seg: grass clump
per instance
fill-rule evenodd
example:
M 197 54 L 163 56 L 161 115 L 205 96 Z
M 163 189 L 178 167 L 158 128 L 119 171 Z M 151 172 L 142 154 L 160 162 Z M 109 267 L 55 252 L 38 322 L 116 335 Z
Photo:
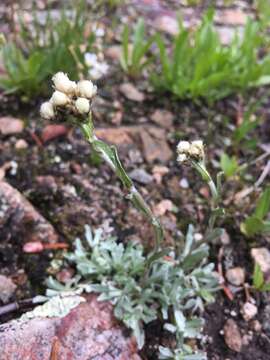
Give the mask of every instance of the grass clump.
M 136 23 L 131 44 L 130 41 L 129 27 L 126 23 L 122 35 L 122 54 L 120 59 L 120 63 L 122 68 L 129 76 L 134 77 L 138 77 L 142 73 L 143 69 L 147 67 L 153 60 L 152 56 L 149 54 L 149 50 L 153 42 L 154 38 L 152 37 L 147 40 L 146 39 L 145 25 L 144 21 L 141 17 Z
M 78 71 L 85 75 L 87 74 L 88 68 L 85 63 L 84 54 L 91 49 L 95 37 L 92 35 L 87 39 L 84 37 L 87 20 L 87 14 L 84 1 L 80 1 L 76 6 L 72 15 L 67 9 L 62 11 L 58 20 L 53 19 L 50 10 L 46 16 L 45 24 L 43 26 L 39 21 L 36 12 L 32 25 L 28 26 L 21 21 L 18 37 L 20 41 L 8 41 L 1 49 L 1 54 L 6 74 L 0 78 L 0 86 L 7 94 L 16 93 L 22 96 L 27 100 L 34 97 L 48 93 L 48 81 L 52 74 L 60 70 L 70 73 L 75 79 L 78 75 Z M 82 44 L 85 49 L 82 51 Z
M 156 39 L 159 50 L 159 58 L 161 62 L 161 71 L 156 74 L 156 69 L 152 73 L 152 77 L 154 85 L 157 90 L 170 92 L 180 99 L 193 99 L 203 98 L 210 102 L 223 98 L 233 93 L 246 91 L 248 88 L 263 85 L 269 84 L 270 80 L 270 56 L 266 54 L 260 57 L 259 52 L 265 43 L 264 35 L 261 31 L 260 23 L 249 19 L 245 26 L 242 38 L 237 32 L 233 40 L 230 45 L 226 46 L 222 44 L 218 34 L 214 27 L 214 12 L 208 11 L 199 27 L 193 32 L 185 29 L 181 23 L 179 33 L 174 39 L 172 52 L 168 54 L 163 38 L 158 34 Z
M 267 186 L 261 195 L 257 203 L 253 214 L 246 218 L 241 224 L 241 230 L 243 234 L 249 237 L 253 236 L 257 234 L 270 234 L 270 221 L 268 218 L 270 207 L 270 186 Z

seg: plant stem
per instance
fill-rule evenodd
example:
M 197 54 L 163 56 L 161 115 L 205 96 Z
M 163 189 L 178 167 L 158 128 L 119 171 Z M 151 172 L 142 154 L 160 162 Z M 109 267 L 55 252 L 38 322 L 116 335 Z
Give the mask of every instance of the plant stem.
M 122 164 L 119 159 L 116 148 L 110 146 L 98 139 L 94 133 L 94 128 L 91 113 L 89 115 L 88 121 L 80 124 L 80 126 L 86 139 L 93 148 L 100 154 L 102 158 L 110 167 L 116 174 L 121 181 L 124 187 L 128 192 L 127 198 L 131 201 L 138 210 L 142 212 L 152 225 L 154 229 L 155 235 L 155 242 L 154 253 L 158 252 L 161 246 L 162 241 L 164 236 L 163 233 L 163 229 L 158 219 L 154 215 L 142 196 L 136 188 L 134 184 L 130 178 L 125 171 Z
M 213 201 L 213 205 L 212 212 L 210 216 L 208 224 L 207 233 L 212 233 L 210 232 L 214 229 L 215 223 L 218 217 L 219 216 L 223 213 L 223 209 L 219 207 L 219 198 L 220 198 L 219 194 L 220 180 L 220 176 L 216 177 L 218 178 L 217 183 L 217 187 L 216 185 L 206 168 L 203 161 L 199 162 L 192 160 L 191 162 L 193 166 L 199 173 L 204 181 L 206 182 L 210 189 Z
M 214 206 L 216 206 L 218 202 L 219 197 L 217 188 L 211 176 L 207 170 L 204 164 L 201 162 L 191 161 L 193 162 L 191 162 L 193 166 L 199 173 L 202 177 L 202 178 L 208 185 L 210 189 L 214 203 Z

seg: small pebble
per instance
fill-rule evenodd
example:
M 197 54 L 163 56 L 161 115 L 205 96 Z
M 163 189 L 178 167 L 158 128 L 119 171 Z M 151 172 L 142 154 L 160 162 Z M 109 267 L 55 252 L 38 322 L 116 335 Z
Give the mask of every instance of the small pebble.
M 186 178 L 182 178 L 179 183 L 179 184 L 181 188 L 185 189 L 189 188 L 189 183 L 187 179 Z
M 28 143 L 23 139 L 19 139 L 15 144 L 15 149 L 20 150 L 28 148 Z
M 0 275 L 0 300 L 5 304 L 8 302 L 13 295 L 16 289 L 16 286 L 11 279 L 3 275 Z
M 262 327 L 261 323 L 257 320 L 253 320 L 251 324 L 251 328 L 256 332 L 261 332 L 262 328 Z
M 153 176 L 148 173 L 143 169 L 135 169 L 129 173 L 130 178 L 133 180 L 137 181 L 138 183 L 145 184 L 145 185 L 151 183 L 153 180 Z
M 56 155 L 53 160 L 54 160 L 55 163 L 60 163 L 61 161 L 61 157 L 57 155 Z
M 203 239 L 203 235 L 200 233 L 195 233 L 194 236 L 194 240 L 197 242 L 201 241 Z
M 10 164 L 10 175 L 15 176 L 16 176 L 18 167 L 18 163 L 15 161 L 11 161 Z
M 226 277 L 227 279 L 232 285 L 239 286 L 243 284 L 245 280 L 245 273 L 243 268 L 239 267 L 235 267 L 235 268 L 228 269 L 226 272 Z
M 242 343 L 242 338 L 241 333 L 236 322 L 232 319 L 228 319 L 225 324 L 223 329 L 224 331 L 224 339 L 227 346 L 232 350 L 236 352 L 240 352 L 243 344 Z
M 269 271 L 270 271 L 270 252 L 266 247 L 262 247 L 260 248 L 253 248 L 251 251 L 251 255 L 256 263 L 258 263 L 261 268 L 262 272 L 265 273 Z
M 258 310 L 256 305 L 255 305 L 250 302 L 246 302 L 243 306 L 241 310 L 242 314 L 243 317 L 245 321 L 249 321 L 250 320 L 257 315 Z

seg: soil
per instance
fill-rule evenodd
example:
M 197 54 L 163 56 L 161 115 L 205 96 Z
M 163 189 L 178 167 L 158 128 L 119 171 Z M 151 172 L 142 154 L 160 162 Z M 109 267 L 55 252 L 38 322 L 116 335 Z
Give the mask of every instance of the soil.
M 260 125 L 249 137 L 258 141 L 254 148 L 243 147 L 236 149 L 230 145 L 229 152 L 238 156 L 241 164 L 255 159 L 263 153 L 260 144 L 269 144 L 270 134 L 267 89 L 252 91 L 243 97 L 235 95 L 212 106 L 202 103 L 197 105 L 188 101 L 179 101 L 168 96 L 156 96 L 145 81 L 128 79 L 120 69 L 118 63 L 108 58 L 110 65 L 110 74 L 99 82 L 99 93 L 94 105 L 94 116 L 97 129 L 109 129 L 118 129 L 119 135 L 115 138 L 121 158 L 128 172 L 141 168 L 155 178 L 149 184 L 136 183 L 153 210 L 162 199 L 171 200 L 177 210 L 165 212 L 161 217 L 166 233 L 166 242 L 171 243 L 180 230 L 184 233 L 189 223 L 196 225 L 196 232 L 204 234 L 209 208 L 209 193 L 203 184 L 189 168 L 177 165 L 173 154 L 168 161 L 161 163 L 158 158 L 147 161 L 147 149 L 143 146 L 141 135 L 152 127 L 163 131 L 164 141 L 174 154 L 178 139 L 204 139 L 207 150 L 208 164 L 213 173 L 217 172 L 220 153 L 228 150 L 227 144 L 240 116 L 251 102 L 266 95 L 265 101 L 257 112 L 262 118 Z M 38 99 L 30 104 L 24 104 L 16 97 L 6 97 L 1 93 L 0 116 L 13 116 L 24 120 L 25 126 L 23 131 L 14 135 L 0 135 L 0 169 L 5 168 L 5 180 L 27 198 L 35 208 L 54 228 L 59 237 L 59 242 L 66 242 L 71 249 L 75 237 L 83 237 L 85 223 L 95 228 L 102 227 L 106 233 L 113 233 L 122 242 L 137 238 L 151 248 L 153 236 L 148 224 L 123 197 L 120 183 L 106 165 L 102 164 L 90 150 L 79 131 L 70 128 L 61 136 L 42 142 L 44 131 L 51 123 L 40 119 L 38 112 L 39 106 L 43 99 Z M 244 287 L 239 287 L 232 302 L 223 290 L 218 293 L 215 303 L 207 307 L 205 314 L 205 327 L 202 347 L 207 351 L 209 360 L 270 360 L 270 328 L 266 320 L 270 318 L 270 295 L 256 292 L 249 294 L 255 299 L 258 313 L 255 318 L 261 325 L 260 331 L 253 330 L 253 321 L 245 322 L 240 310 L 248 295 Z M 234 266 L 242 267 L 246 273 L 246 282 L 250 284 L 252 280 L 253 262 L 250 253 L 252 247 L 268 247 L 270 238 L 258 236 L 248 239 L 240 233 L 240 224 L 245 215 L 252 212 L 258 194 L 252 193 L 238 205 L 234 195 L 251 186 L 261 174 L 267 161 L 263 159 L 257 161 L 246 173 L 226 182 L 223 188 L 223 199 L 227 215 L 220 224 L 228 232 L 229 244 L 211 244 L 211 261 L 223 267 L 223 271 Z M 61 258 L 62 251 L 45 250 L 37 254 L 28 254 L 23 251 L 23 246 L 27 241 L 27 234 L 23 233 L 7 218 L 0 226 L 0 273 L 11 278 L 18 288 L 9 301 L 22 300 L 45 292 L 44 280 L 54 272 L 50 261 Z M 243 337 L 251 337 L 239 352 L 231 351 L 224 340 L 223 327 L 228 318 L 234 318 Z M 147 343 L 143 353 L 145 359 L 156 359 L 155 345 L 162 336 L 161 324 L 153 323 L 147 327 Z M 138 103 L 127 99 L 120 91 L 120 85 L 131 81 L 135 87 L 145 95 L 145 101 Z M 151 120 L 156 109 L 172 113 L 173 123 L 169 130 Z M 144 1 L 138 7 L 118 9 L 114 17 L 135 16 L 138 12 L 148 13 L 143 7 Z M 17 312 L 0 317 L 0 321 L 5 322 L 21 314 Z M 177 1 L 158 3 L 174 11 Z M 27 144 L 26 149 L 16 149 L 16 144 L 22 138 Z M 165 173 L 157 180 L 158 167 L 165 167 Z M 188 185 L 183 187 L 178 185 L 183 178 Z M 110 23 L 111 19 L 104 16 L 103 23 Z M 224 257 L 217 258 L 221 248 Z M 51 128 L 52 135 L 56 129 Z

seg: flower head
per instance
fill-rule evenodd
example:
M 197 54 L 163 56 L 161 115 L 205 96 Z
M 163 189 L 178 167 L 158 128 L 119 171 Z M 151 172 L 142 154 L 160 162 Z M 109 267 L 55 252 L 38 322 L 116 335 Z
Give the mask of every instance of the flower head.
M 178 162 L 183 163 L 187 160 L 187 155 L 185 154 L 179 154 L 177 158 Z
M 61 109 L 61 115 L 65 114 L 71 114 L 78 118 L 79 121 L 81 121 L 83 116 L 87 117 L 88 113 L 90 112 L 92 100 L 97 91 L 97 87 L 90 81 L 86 80 L 82 80 L 77 83 L 73 81 L 69 80 L 68 76 L 62 72 L 59 72 L 53 76 L 54 87 L 55 89 L 50 100 L 42 104 L 40 111 L 41 116 L 46 119 L 52 119 Z
M 75 106 L 79 113 L 82 114 L 89 113 L 90 109 L 90 107 L 89 100 L 88 100 L 85 98 L 83 98 L 79 97 L 75 102 Z
M 74 93 L 76 88 L 76 84 L 75 82 L 70 80 L 67 75 L 62 72 L 58 72 L 53 76 L 52 80 L 56 89 L 57 90 L 62 92 L 66 94 L 72 94 Z
M 180 141 L 177 146 L 177 151 L 180 155 L 180 153 L 184 153 L 188 151 L 189 151 L 190 147 L 190 143 L 187 141 Z
M 69 103 L 69 99 L 67 95 L 64 93 L 57 90 L 53 93 L 53 94 L 50 101 L 51 101 L 54 106 L 64 106 Z
M 48 120 L 52 119 L 55 115 L 53 106 L 51 102 L 47 101 L 42 104 L 40 109 L 40 113 L 43 118 Z
M 200 140 L 196 140 L 198 141 L 193 141 L 191 144 L 189 152 L 190 152 L 190 156 L 201 158 L 205 157 L 204 156 L 204 151 L 203 142 Z
M 178 159 L 178 160 L 181 163 L 188 161 L 186 160 L 203 161 L 204 157 L 204 148 L 203 143 L 201 140 L 197 140 L 192 142 L 184 141 L 180 141 L 177 147 Z
M 91 99 L 95 94 L 96 96 L 97 88 L 92 82 L 93 81 L 85 80 L 81 80 L 83 81 L 79 81 L 77 85 L 77 93 L 80 97 L 84 97 L 88 99 Z

